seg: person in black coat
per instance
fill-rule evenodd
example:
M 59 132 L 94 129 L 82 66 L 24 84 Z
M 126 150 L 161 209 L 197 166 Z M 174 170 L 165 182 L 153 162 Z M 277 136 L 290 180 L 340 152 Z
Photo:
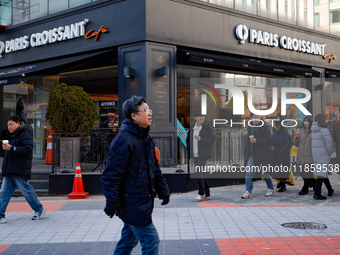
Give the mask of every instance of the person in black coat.
M 116 247 L 114 254 L 130 254 L 132 250 L 140 240 L 143 254 L 158 254 L 159 238 L 158 233 L 152 221 L 151 215 L 154 207 L 154 200 L 156 193 L 163 200 L 162 205 L 169 204 L 170 194 L 169 188 L 159 167 L 155 152 L 155 144 L 149 133 L 150 126 L 152 121 L 152 112 L 143 97 L 134 96 L 123 103 L 123 112 L 126 119 L 123 121 L 119 132 L 110 145 L 110 149 L 106 164 L 106 168 L 102 175 L 101 180 L 106 202 L 105 213 L 111 218 L 116 214 L 125 223 L 121 233 L 121 238 Z
M 42 205 L 39 201 L 33 187 L 28 182 L 31 176 L 31 175 L 33 144 L 33 132 L 31 127 L 26 123 L 20 122 L 20 118 L 16 116 L 12 116 L 7 121 L 8 129 L 10 138 L 8 143 L 3 143 L 3 149 L 5 150 L 5 154 L 2 167 L 2 171 L 3 181 L 0 192 L 0 223 L 6 223 L 5 212 L 10 199 L 17 187 L 20 190 L 31 207 L 36 212 L 31 220 L 39 220 L 42 216 L 46 212 Z
M 286 179 L 289 179 L 290 175 L 290 150 L 292 146 L 292 139 L 286 127 L 283 127 L 281 121 L 274 121 L 274 131 L 272 137 L 272 145 L 274 146 L 273 155 L 273 163 L 274 169 L 272 174 L 272 178 L 279 180 L 278 187 L 278 192 L 282 192 L 286 191 L 286 187 L 285 183 Z
M 187 148 L 189 157 L 194 159 L 195 171 L 196 171 L 196 166 L 201 169 L 205 166 L 207 159 L 212 158 L 212 147 L 216 139 L 212 128 L 209 122 L 205 121 L 205 116 L 199 111 L 194 112 L 194 117 L 196 121 L 190 128 L 187 137 Z M 200 177 L 196 179 L 199 188 L 198 193 L 196 200 L 206 200 L 210 199 L 210 192 L 208 184 L 206 179 L 203 173 L 195 172 L 195 176 Z
M 264 121 L 259 118 L 261 117 L 252 113 L 250 115 L 252 119 L 250 126 L 248 124 L 247 131 L 247 136 L 245 140 L 245 148 L 244 165 L 246 168 L 246 173 L 245 177 L 246 189 L 245 193 L 240 198 L 246 199 L 252 197 L 253 183 L 253 176 L 255 171 L 260 172 L 267 185 L 267 191 L 265 194 L 266 197 L 272 196 L 274 193 L 274 189 L 272 181 L 268 173 L 269 167 L 272 163 L 271 132 L 268 126 Z M 262 166 L 267 167 L 267 169 L 259 168 Z

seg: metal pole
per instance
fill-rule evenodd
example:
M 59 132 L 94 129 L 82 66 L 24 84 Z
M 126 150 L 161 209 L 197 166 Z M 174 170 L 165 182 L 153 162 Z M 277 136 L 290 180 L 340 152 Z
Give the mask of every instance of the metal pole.
M 230 130 L 228 133 L 228 147 L 229 161 L 229 166 L 231 163 L 231 142 L 230 138 L 231 140 Z
M 53 132 L 52 137 L 52 174 L 55 174 L 54 166 L 55 158 L 54 160 L 55 152 L 55 144 L 54 139 L 55 135 Z

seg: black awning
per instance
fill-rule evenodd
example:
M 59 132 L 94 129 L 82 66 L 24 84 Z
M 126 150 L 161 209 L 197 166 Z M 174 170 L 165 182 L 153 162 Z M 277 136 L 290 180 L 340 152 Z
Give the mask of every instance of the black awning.
M 330 71 L 327 70 L 325 73 L 326 78 L 340 78 L 340 72 Z
M 0 69 L 0 85 L 8 85 L 13 84 L 20 83 L 22 77 L 28 76 L 33 73 L 40 71 L 58 67 L 63 67 L 73 63 L 109 52 L 110 51 L 102 51 L 100 52 L 90 53 L 69 57 L 39 62 L 15 67 Z
M 285 65 L 254 60 L 250 59 L 246 59 L 238 58 L 230 56 L 213 54 L 183 49 L 189 57 L 189 61 L 214 65 L 230 67 L 241 69 L 256 71 L 265 72 L 278 75 L 295 75 L 307 77 L 319 77 L 320 73 L 310 68 L 299 67 L 291 65 Z

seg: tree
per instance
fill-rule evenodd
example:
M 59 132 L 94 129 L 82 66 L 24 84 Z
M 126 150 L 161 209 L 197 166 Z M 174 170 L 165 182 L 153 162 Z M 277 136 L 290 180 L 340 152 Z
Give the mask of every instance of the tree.
M 95 121 L 99 119 L 99 116 L 97 112 L 96 106 L 91 99 L 89 94 L 83 91 L 83 88 L 78 86 L 68 86 L 65 83 L 61 83 L 52 90 L 49 96 L 46 118 L 51 126 L 55 133 L 89 133 L 91 128 L 93 128 Z

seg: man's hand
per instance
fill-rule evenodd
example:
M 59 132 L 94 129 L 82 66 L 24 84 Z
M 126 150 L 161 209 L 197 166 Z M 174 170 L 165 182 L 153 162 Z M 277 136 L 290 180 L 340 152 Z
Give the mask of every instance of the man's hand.
M 11 149 L 11 145 L 9 144 L 3 144 L 2 146 L 4 151 L 5 150 L 10 151 Z
M 119 212 L 119 204 L 117 201 L 115 204 L 108 206 L 105 207 L 104 211 L 111 219 L 118 210 Z
M 162 198 L 163 202 L 162 201 L 161 205 L 165 205 L 169 203 L 170 199 L 170 196 L 164 196 L 166 197 Z

